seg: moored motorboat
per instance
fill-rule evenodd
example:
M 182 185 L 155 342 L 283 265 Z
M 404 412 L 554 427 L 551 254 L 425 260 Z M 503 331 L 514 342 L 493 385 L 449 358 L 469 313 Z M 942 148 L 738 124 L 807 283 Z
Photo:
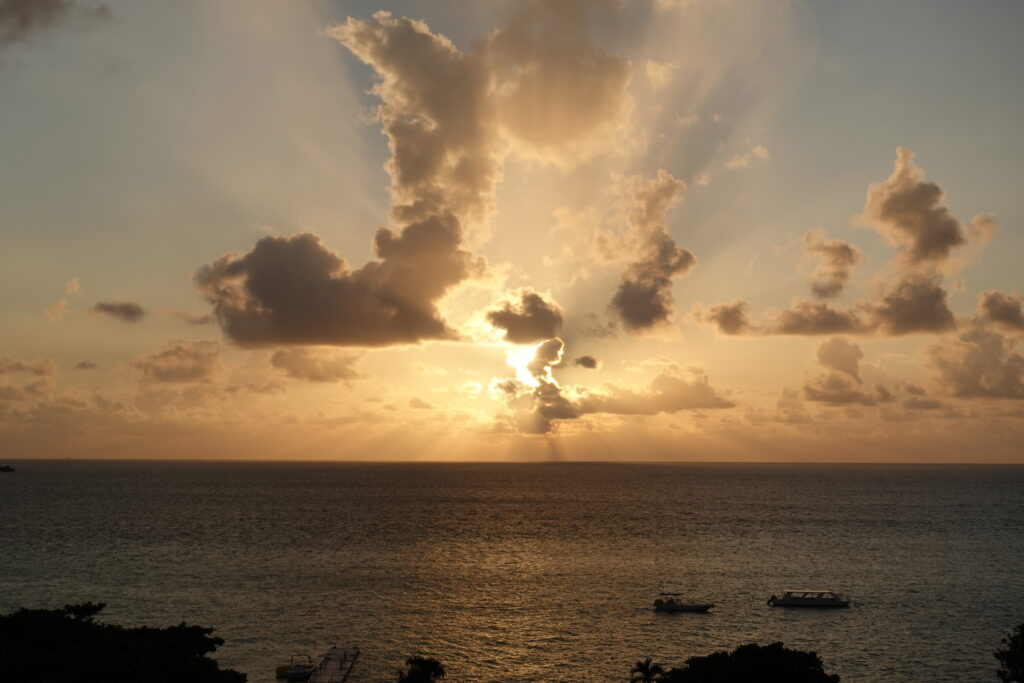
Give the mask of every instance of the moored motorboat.
M 312 675 L 316 668 L 312 661 L 311 657 L 307 655 L 293 655 L 290 659 L 289 664 L 277 667 L 276 674 L 279 679 L 285 679 L 289 681 L 307 681 Z
M 714 603 L 688 602 L 680 599 L 680 594 L 676 593 L 661 593 L 661 597 L 654 600 L 654 610 L 660 612 L 693 612 L 706 613 L 710 608 L 714 607 Z
M 771 606 L 792 607 L 835 608 L 844 608 L 849 606 L 850 600 L 835 592 L 819 590 L 801 590 L 797 591 L 785 591 L 781 597 L 773 595 L 768 599 L 767 604 Z

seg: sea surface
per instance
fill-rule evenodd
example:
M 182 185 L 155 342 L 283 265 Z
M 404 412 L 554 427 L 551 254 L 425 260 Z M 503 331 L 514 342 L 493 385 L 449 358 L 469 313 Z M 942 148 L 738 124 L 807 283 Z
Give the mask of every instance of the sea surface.
M 101 618 L 117 624 L 165 626 L 183 621 L 214 627 L 226 643 L 215 656 L 221 664 L 247 672 L 250 681 L 272 681 L 274 668 L 294 653 L 319 654 L 332 645 L 359 645 L 363 650 L 350 681 L 389 681 L 408 654 L 440 658 L 453 681 L 628 681 L 630 664 L 648 656 L 667 664 L 753 641 L 814 650 L 843 681 L 996 681 L 994 652 L 1002 636 L 1024 620 L 1024 467 L 658 464 L 384 464 L 15 461 L 16 473 L 0 475 L 0 612 L 92 600 L 108 603 Z M 840 590 L 854 599 L 849 610 L 791 610 L 766 606 L 769 595 L 796 588 Z M 717 605 L 709 614 L 659 614 L 649 608 L 660 591 L 676 591 Z

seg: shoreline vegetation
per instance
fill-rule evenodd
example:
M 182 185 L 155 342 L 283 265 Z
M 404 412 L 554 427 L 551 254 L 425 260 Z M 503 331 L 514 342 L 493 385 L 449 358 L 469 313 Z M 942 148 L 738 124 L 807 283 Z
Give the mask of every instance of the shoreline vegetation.
M 100 680 L 110 683 L 146 682 L 151 683 L 246 683 L 247 674 L 231 669 L 222 669 L 211 656 L 225 641 L 212 635 L 215 629 L 185 623 L 160 629 L 146 626 L 130 628 L 95 620 L 106 604 L 88 602 L 56 609 L 19 609 L 0 617 L 0 680 L 21 683 L 84 683 Z M 840 675 L 826 672 L 818 653 L 787 648 L 780 641 L 766 645 L 748 642 L 731 650 L 687 658 L 681 666 L 669 668 L 648 658 L 637 661 L 628 671 L 629 683 L 840 683 Z M 993 655 L 1000 667 L 994 672 L 1001 683 L 1024 683 L 1024 622 L 1005 636 Z M 410 656 L 396 673 L 397 683 L 435 683 L 447 677 L 449 669 L 434 657 Z

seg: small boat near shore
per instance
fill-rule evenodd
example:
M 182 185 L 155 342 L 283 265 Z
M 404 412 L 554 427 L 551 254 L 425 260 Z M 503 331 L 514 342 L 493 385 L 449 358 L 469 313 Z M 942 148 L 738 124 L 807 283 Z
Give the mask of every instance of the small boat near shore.
M 289 664 L 277 667 L 276 673 L 278 679 L 284 679 L 288 681 L 308 681 L 317 668 L 309 655 L 292 655 Z
M 14 470 L 16 469 L 10 466 L 4 465 L 2 465 L 4 466 L 0 466 L 0 472 L 7 473 L 16 471 Z
M 785 591 L 781 597 L 773 595 L 768 599 L 767 604 L 774 607 L 842 608 L 849 607 L 850 600 L 835 592 L 818 590 L 812 591 L 800 590 L 798 591 Z
M 661 593 L 659 598 L 654 600 L 654 610 L 658 612 L 683 612 L 706 613 L 710 608 L 714 607 L 714 603 L 691 602 L 687 602 L 681 599 L 681 594 L 675 593 Z

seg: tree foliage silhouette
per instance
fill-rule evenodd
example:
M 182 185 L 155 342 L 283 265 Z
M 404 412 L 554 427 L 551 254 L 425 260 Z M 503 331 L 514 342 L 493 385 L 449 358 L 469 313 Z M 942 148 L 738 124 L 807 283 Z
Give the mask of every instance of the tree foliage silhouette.
M 21 683 L 82 683 L 100 681 L 107 683 L 178 683 L 185 680 L 194 683 L 245 683 L 245 674 L 232 670 L 223 670 L 209 656 L 225 641 L 210 635 L 214 629 L 182 624 L 165 628 L 138 627 L 130 628 L 96 622 L 95 617 L 106 605 L 89 602 L 53 610 L 20 609 L 7 615 L 0 615 L 0 681 L 17 681 Z
M 414 656 L 407 659 L 405 669 L 398 672 L 398 683 L 432 683 L 445 677 L 446 673 L 445 668 L 438 659 L 427 657 Z
M 1001 643 L 1002 647 L 993 654 L 1000 663 L 1000 667 L 997 673 L 1000 680 L 1004 683 L 1024 683 L 1024 622 L 1014 628 L 1012 632 L 1002 639 Z
M 764 646 L 753 643 L 740 646 L 731 652 L 721 651 L 708 655 L 689 658 L 682 667 L 669 670 L 660 680 L 669 683 L 839 683 L 839 675 L 825 673 L 822 662 L 816 653 L 785 648 L 781 642 Z
M 666 670 L 658 663 L 653 663 L 650 657 L 638 662 L 632 667 L 631 672 L 630 683 L 653 683 L 661 679 Z

